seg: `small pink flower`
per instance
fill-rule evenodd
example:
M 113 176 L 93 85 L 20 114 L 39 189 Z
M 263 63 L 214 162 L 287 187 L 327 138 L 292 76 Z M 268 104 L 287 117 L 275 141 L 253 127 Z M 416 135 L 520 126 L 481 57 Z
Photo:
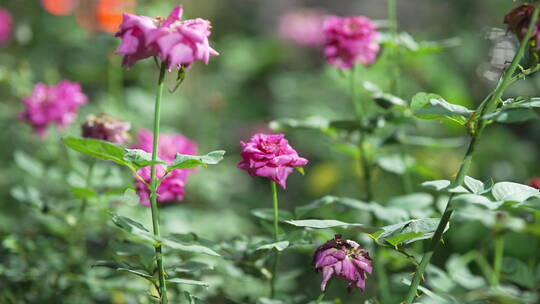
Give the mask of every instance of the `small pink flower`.
M 23 102 L 26 108 L 24 112 L 19 115 L 19 118 L 26 121 L 31 124 L 35 132 L 41 136 L 45 136 L 48 124 L 56 124 L 61 130 L 74 121 L 77 115 L 78 108 L 87 103 L 87 96 L 82 92 L 80 84 L 64 80 L 55 85 L 48 86 L 42 83 L 38 83 L 34 88 L 32 95 L 24 98 Z
M 360 16 L 344 17 L 330 16 L 325 21 L 323 25 L 323 32 L 326 39 L 323 53 L 330 64 L 343 69 L 350 69 L 354 64 L 359 63 L 363 65 L 370 65 L 376 60 L 380 47 L 377 41 L 377 36 L 376 27 L 372 21 L 366 17 Z
M 8 42 L 11 36 L 12 30 L 12 17 L 9 11 L 5 9 L 0 7 L 0 46 L 2 46 Z
M 286 189 L 286 180 L 289 174 L 293 171 L 295 167 L 300 167 L 307 164 L 308 160 L 299 156 L 297 152 L 290 146 L 285 138 L 284 134 L 275 134 L 269 135 L 260 133 L 255 135 L 246 143 L 241 141 L 240 143 L 243 149 L 240 156 L 244 159 L 236 166 L 239 168 L 246 171 L 252 176 L 257 176 L 269 178 L 273 180 L 283 188 Z
M 294 42 L 299 45 L 308 47 L 315 46 L 319 46 L 323 44 L 325 40 L 322 29 L 323 27 L 323 16 L 320 11 L 311 9 L 301 9 L 288 12 L 281 16 L 279 22 L 279 33 L 281 37 Z
M 89 138 L 93 138 L 107 141 L 118 144 L 123 144 L 129 137 L 128 132 L 131 127 L 131 123 L 116 120 L 106 114 L 102 114 L 97 117 L 93 115 L 87 115 L 85 122 L 81 127 L 82 133 L 82 137 Z
M 348 286 L 349 292 L 355 287 L 365 290 L 365 282 L 367 275 L 372 273 L 371 259 L 367 251 L 361 247 L 358 243 L 350 240 L 343 240 L 339 234 L 332 239 L 316 249 L 312 263 L 314 268 L 318 271 L 322 271 L 323 277 L 321 284 L 321 290 L 324 291 L 328 282 L 332 276 L 348 282 Z
M 160 18 L 152 18 L 144 16 L 138 16 L 130 14 L 124 14 L 124 19 L 116 36 L 123 39 L 116 53 L 125 54 L 123 65 L 130 68 L 136 61 L 149 57 L 154 56 L 166 63 L 169 70 L 175 67 L 179 68 L 182 66 L 189 68 L 194 61 L 199 60 L 208 65 L 210 56 L 215 56 L 219 55 L 215 50 L 210 47 L 208 39 L 211 33 L 211 26 L 209 21 L 199 18 L 186 20 L 182 21 L 182 6 L 178 6 L 174 8 L 166 19 Z
M 180 134 L 160 134 L 158 142 L 158 157 L 169 164 L 174 160 L 176 153 L 191 155 L 197 154 L 197 144 Z M 181 201 L 184 197 L 184 188 L 189 174 L 194 169 L 175 169 L 170 172 L 161 183 L 157 190 L 158 196 L 158 202 L 177 201 Z M 144 150 L 149 153 L 152 153 L 153 136 L 152 132 L 142 129 L 137 133 L 138 143 L 131 148 Z M 136 178 L 137 187 L 137 191 L 142 205 L 150 206 L 149 189 L 143 182 Z M 151 166 L 147 166 L 138 170 L 137 174 L 143 178 L 146 183 L 150 183 Z M 161 178 L 165 172 L 161 165 L 156 165 L 156 177 Z

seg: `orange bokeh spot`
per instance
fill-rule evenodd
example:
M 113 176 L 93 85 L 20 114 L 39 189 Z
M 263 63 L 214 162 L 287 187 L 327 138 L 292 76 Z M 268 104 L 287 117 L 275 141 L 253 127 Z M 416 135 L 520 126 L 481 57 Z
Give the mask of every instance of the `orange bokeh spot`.
M 72 13 L 78 1 L 76 0 L 41 0 L 41 3 L 44 9 L 51 14 L 59 16 L 66 16 Z
M 100 29 L 105 32 L 112 33 L 117 32 L 122 21 L 122 17 L 123 13 L 134 13 L 137 4 L 135 0 L 99 0 L 97 7 L 97 18 Z

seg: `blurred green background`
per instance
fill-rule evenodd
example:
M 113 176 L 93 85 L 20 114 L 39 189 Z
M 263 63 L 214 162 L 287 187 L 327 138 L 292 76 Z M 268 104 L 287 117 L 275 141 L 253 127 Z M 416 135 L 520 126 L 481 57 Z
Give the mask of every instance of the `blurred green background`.
M 0 288 L 0 303 L 149 303 L 145 283 L 136 279 L 126 280 L 127 274 L 89 267 L 97 260 L 112 259 L 122 233 L 111 224 L 107 210 L 136 218 L 150 227 L 149 209 L 138 205 L 133 191 L 122 192 L 100 197 L 82 217 L 76 213 L 79 201 L 70 189 L 81 185 L 89 159 L 66 150 L 61 141 L 63 135 L 79 135 L 84 116 L 103 112 L 132 123 L 132 136 L 139 129 L 152 127 L 154 91 L 158 70 L 152 60 L 141 61 L 128 71 L 120 67 L 121 57 L 113 53 L 119 41 L 109 33 L 92 29 L 92 0 L 80 0 L 75 10 L 67 16 L 56 16 L 46 11 L 39 0 L 1 0 L 0 6 L 13 14 L 12 40 L 0 48 Z M 326 64 L 319 48 L 302 47 L 279 37 L 277 27 L 281 14 L 296 8 L 316 8 L 328 14 L 367 16 L 384 24 L 387 17 L 386 0 L 333 1 L 276 0 L 272 1 L 220 0 L 152 1 L 137 0 L 137 14 L 153 16 L 167 14 L 174 4 L 183 4 L 185 18 L 201 17 L 212 21 L 211 45 L 221 53 L 207 65 L 196 63 L 177 92 L 165 94 L 162 112 L 162 132 L 181 133 L 198 143 L 200 153 L 224 148 L 228 154 L 220 165 L 193 173 L 189 180 L 184 202 L 165 204 L 161 213 L 164 230 L 182 233 L 196 232 L 199 236 L 219 242 L 241 237 L 254 237 L 267 234 L 266 226 L 250 214 L 253 209 L 271 207 L 270 192 L 266 180 L 252 178 L 234 167 L 239 160 L 239 140 L 247 140 L 254 132 L 268 130 L 269 121 L 285 118 L 301 119 L 318 116 L 330 119 L 353 119 L 349 97 L 338 72 Z M 399 31 L 409 32 L 416 40 L 441 41 L 450 39 L 452 46 L 438 52 L 404 53 L 400 57 L 400 97 L 407 101 L 418 91 L 437 93 L 450 102 L 475 107 L 495 85 L 494 79 L 517 42 L 505 33 L 503 17 L 517 3 L 506 0 L 406 0 L 398 0 Z M 300 154 L 310 160 L 305 176 L 291 174 L 287 191 L 280 191 L 280 207 L 288 210 L 326 195 L 362 197 L 357 180 L 363 178 L 356 164 L 331 137 L 315 130 L 287 130 L 287 138 Z M 486 130 L 469 175 L 478 179 L 527 183 L 532 176 L 540 175 L 540 125 L 537 120 L 511 125 L 496 125 Z M 38 138 L 17 116 L 23 109 L 22 98 L 30 94 L 35 82 L 54 84 L 63 79 L 80 82 L 90 101 L 79 112 L 77 120 L 61 134 L 52 128 L 47 139 Z M 419 121 L 399 127 L 409 135 L 448 139 L 436 147 L 410 145 L 404 148 L 414 161 L 409 171 L 413 192 L 424 192 L 418 185 L 425 180 L 452 179 L 464 154 L 466 134 L 450 122 Z M 210 259 L 216 270 L 201 274 L 211 287 L 194 289 L 194 293 L 212 303 L 254 303 L 267 292 L 265 279 L 228 260 Z M 310 256 L 316 243 L 285 252 L 282 264 L 283 275 L 280 288 L 291 295 L 291 303 L 306 303 L 317 297 L 320 276 L 310 268 Z M 464 221 L 451 227 L 433 263 L 443 268 L 453 254 L 463 254 L 477 247 L 490 258 L 492 227 L 479 221 Z M 383 165 L 374 168 L 376 202 L 384 204 L 394 197 L 407 193 L 399 174 Z M 101 193 L 132 185 L 130 173 L 107 162 L 98 162 L 94 186 Z M 506 254 L 533 265 L 539 253 L 523 230 L 507 231 Z M 329 291 L 345 303 L 355 303 L 373 294 L 378 286 L 371 279 L 366 293 L 347 294 L 341 284 L 333 283 Z M 352 222 L 369 221 L 365 213 L 328 207 L 317 214 L 322 218 L 335 218 Z M 392 274 L 411 273 L 414 269 L 395 253 L 388 253 L 386 269 Z M 508 93 L 534 96 L 539 90 L 540 78 L 532 77 L 514 86 Z M 371 67 L 367 78 L 384 88 L 389 83 L 386 62 Z M 534 287 L 517 285 L 519 290 L 538 291 L 538 272 Z M 321 242 L 333 236 L 331 231 L 316 232 Z M 169 75 L 166 86 L 174 88 L 174 75 Z M 394 155 L 391 147 L 375 156 Z M 396 294 L 404 293 L 403 286 L 392 288 Z M 435 206 L 436 197 L 428 196 L 428 204 Z M 364 245 L 370 240 L 357 236 Z M 413 248 L 418 251 L 423 247 L 420 243 Z M 519 298 L 506 303 L 521 303 Z

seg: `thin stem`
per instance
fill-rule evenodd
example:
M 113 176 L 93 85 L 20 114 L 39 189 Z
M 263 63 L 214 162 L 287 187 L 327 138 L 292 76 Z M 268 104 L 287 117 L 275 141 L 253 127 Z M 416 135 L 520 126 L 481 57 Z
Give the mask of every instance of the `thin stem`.
M 89 163 L 88 168 L 86 179 L 86 185 L 85 185 L 87 189 L 91 188 L 93 172 L 94 166 L 95 168 L 96 159 L 94 158 L 92 158 Z M 84 213 L 88 203 L 88 198 L 84 198 L 80 207 L 79 211 L 81 214 Z
M 369 201 L 372 199 L 372 189 L 371 170 L 365 147 L 366 135 L 360 129 L 360 140 L 358 146 L 359 155 L 365 181 L 365 188 L 366 200 Z M 356 63 L 350 71 L 350 81 L 351 99 L 354 107 L 357 120 L 362 125 L 365 112 L 361 101 L 358 97 L 358 81 L 357 77 L 358 71 L 358 66 Z
M 271 188 L 273 200 L 274 222 L 273 221 L 274 227 L 274 241 L 277 242 L 279 241 L 279 209 L 278 204 L 277 189 L 275 181 L 271 181 Z M 280 256 L 280 251 L 274 248 L 274 262 L 272 268 L 272 274 L 270 283 L 271 291 L 271 298 L 275 298 L 275 284 L 277 277 L 277 273 Z
M 166 68 L 166 64 L 162 63 L 161 65 L 156 96 L 154 115 L 153 143 L 151 171 L 150 188 L 151 210 L 152 217 L 153 233 L 158 240 L 161 238 L 159 222 L 159 212 L 157 204 L 157 194 L 158 180 L 156 176 L 156 165 L 158 150 L 159 129 L 160 121 L 160 111 Z M 158 242 L 154 245 L 155 249 L 158 272 L 159 288 L 159 292 L 162 304 L 167 304 L 168 302 L 165 278 L 166 276 L 163 261 L 162 247 L 160 242 Z
M 325 295 L 325 291 L 322 291 L 318 298 L 316 299 L 315 304 L 320 304 L 323 299 L 324 299 Z
M 498 283 L 500 280 L 500 278 L 502 266 L 502 262 L 504 254 L 504 236 L 502 233 L 498 233 L 495 238 L 494 255 L 493 269 Z
M 496 108 L 496 106 L 502 96 L 507 85 L 511 79 L 524 53 L 526 47 L 531 36 L 532 30 L 538 19 L 539 8 L 537 4 L 533 13 L 532 19 L 529 25 L 528 30 L 520 45 L 517 52 L 514 57 L 511 64 L 501 77 L 494 91 L 479 107 L 481 110 L 478 123 L 475 129 L 472 133 L 470 142 L 462 164 L 452 185 L 454 187 L 461 185 L 471 165 L 474 152 L 478 144 L 482 132 L 487 124 L 483 117 L 486 114 L 492 113 Z M 449 199 L 443 214 L 429 246 L 427 251 L 424 254 L 411 283 L 405 301 L 406 304 L 411 304 L 415 298 L 417 289 L 424 274 L 425 269 L 439 244 L 443 233 L 455 208 L 451 205 L 454 194 L 452 194 Z

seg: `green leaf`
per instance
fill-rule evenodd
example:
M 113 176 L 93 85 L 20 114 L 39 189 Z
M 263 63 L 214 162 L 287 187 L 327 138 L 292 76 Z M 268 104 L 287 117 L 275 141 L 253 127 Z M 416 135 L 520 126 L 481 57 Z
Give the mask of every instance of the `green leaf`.
M 525 263 L 515 258 L 509 257 L 504 257 L 503 262 L 502 271 L 505 279 L 520 285 L 524 287 L 531 288 L 535 285 L 534 275 L 529 268 Z
M 411 103 L 411 108 L 418 117 L 426 119 L 441 119 L 446 118 L 458 123 L 464 125 L 467 120 L 467 117 L 471 115 L 474 111 L 470 110 L 463 106 L 449 103 L 440 96 L 435 94 L 430 94 L 421 92 L 414 96 Z
M 133 164 L 136 169 L 150 165 L 152 165 L 152 154 L 142 150 L 138 149 L 125 149 L 125 153 L 123 157 L 123 160 L 132 164 Z M 167 164 L 162 160 L 158 158 L 155 163 L 155 164 L 159 164 L 164 165 L 165 169 Z
M 368 81 L 364 81 L 363 84 L 364 89 L 371 93 L 371 97 L 377 104 L 383 108 L 388 108 L 392 106 L 400 106 L 405 107 L 408 105 L 406 101 L 394 95 L 383 92 L 377 85 L 373 83 Z
M 540 196 L 539 190 L 529 186 L 511 182 L 499 182 L 494 185 L 492 189 L 492 196 L 498 201 L 508 202 L 506 201 L 522 202 L 533 196 Z
M 323 229 L 340 227 L 345 228 L 349 228 L 357 230 L 363 232 L 370 233 L 374 232 L 378 230 L 377 228 L 368 226 L 363 224 L 354 224 L 343 222 L 336 220 L 328 220 L 308 219 L 303 220 L 289 220 L 284 222 L 294 226 L 306 228 Z
M 167 169 L 169 171 L 176 169 L 187 169 L 194 168 L 200 165 L 204 167 L 208 165 L 218 164 L 223 158 L 225 151 L 221 150 L 217 150 L 202 156 L 186 155 L 181 154 L 177 153 L 175 158 L 173 162 Z
M 255 249 L 256 251 L 261 250 L 271 250 L 275 249 L 278 251 L 282 251 L 286 249 L 289 245 L 290 243 L 287 241 L 280 241 L 282 242 L 278 242 L 262 245 L 260 246 Z
M 207 303 L 205 302 L 199 298 L 192 295 L 187 291 L 183 291 L 184 295 L 187 301 L 187 304 L 202 304 Z
M 126 231 L 131 234 L 145 240 L 153 242 L 156 240 L 154 235 L 147 229 L 141 224 L 127 217 L 122 216 L 114 214 L 112 214 L 112 219 L 115 225 Z
M 202 262 L 189 260 L 190 261 L 181 262 L 183 263 L 173 266 L 173 270 L 177 272 L 188 273 L 192 273 L 205 270 L 211 270 L 215 268 L 213 266 Z
M 470 193 L 467 189 L 462 186 L 458 186 L 453 188 L 450 188 L 451 182 L 448 180 L 436 180 L 432 181 L 428 181 L 421 183 L 421 186 L 427 189 L 432 190 L 439 192 L 450 193 Z
M 122 263 L 111 261 L 97 261 L 90 267 L 104 267 L 114 269 L 117 271 L 122 271 L 137 275 L 138 276 L 142 277 L 151 281 L 154 279 L 150 274 L 141 271 L 143 267 L 136 267 L 126 263 Z
M 70 188 L 72 195 L 73 193 L 74 198 L 79 199 L 85 199 L 95 197 L 97 196 L 97 194 L 93 189 L 87 188 L 76 187 L 72 187 Z
M 492 113 L 483 116 L 484 119 L 502 123 L 513 123 L 522 122 L 533 119 L 537 119 L 538 117 L 537 113 L 531 109 L 520 108 L 518 109 L 505 109 Z
M 472 193 L 476 194 L 480 194 L 484 193 L 486 189 L 485 188 L 484 183 L 471 177 L 465 175 L 464 184 Z
M 13 154 L 15 163 L 19 168 L 25 171 L 32 176 L 36 178 L 42 178 L 45 171 L 43 164 L 36 159 L 24 152 L 19 150 L 15 150 L 14 155 Z
M 186 252 L 210 255 L 213 256 L 219 256 L 221 255 L 205 245 L 201 244 L 204 240 L 200 240 L 196 235 L 192 234 L 170 234 L 162 239 L 162 244 L 171 248 Z
M 376 157 L 375 162 L 378 166 L 387 171 L 400 175 L 405 173 L 410 167 L 414 165 L 415 161 L 412 157 L 407 155 L 403 156 L 399 154 L 391 154 L 389 155 L 383 155 Z
M 371 234 L 372 237 L 378 240 L 385 240 L 394 246 L 401 244 L 409 244 L 416 241 L 431 238 L 433 235 L 439 223 L 440 219 L 430 218 L 426 218 L 422 219 L 415 219 L 392 225 L 382 227 L 381 230 Z M 444 229 L 448 229 L 448 226 Z
M 251 210 L 251 214 L 256 217 L 265 220 L 269 221 L 273 221 L 274 219 L 274 213 L 273 209 L 269 208 L 261 208 L 259 209 L 255 209 Z M 290 211 L 286 210 L 281 210 L 280 208 L 279 213 L 279 221 L 282 222 L 288 220 L 290 220 L 294 218 L 293 214 Z
M 294 212 L 297 217 L 301 217 L 313 210 L 315 210 L 324 206 L 332 204 L 338 201 L 340 199 L 337 197 L 328 195 L 314 201 L 308 204 L 301 206 L 296 207 L 294 211 Z
M 192 285 L 208 287 L 210 285 L 206 283 L 201 281 L 188 279 L 178 278 L 173 278 L 165 280 L 170 283 L 183 284 L 188 285 Z
M 329 123 L 328 119 L 320 117 L 311 117 L 304 119 L 290 119 L 290 118 L 271 121 L 269 124 L 269 128 L 273 130 L 280 131 L 286 131 L 292 129 L 302 128 L 307 129 L 313 129 L 318 130 L 323 132 L 327 132 L 329 127 Z
M 458 195 L 452 199 L 452 204 L 457 207 L 461 207 L 469 205 L 476 205 L 491 210 L 496 210 L 502 206 L 503 202 L 494 202 L 484 196 L 476 194 L 462 194 Z
M 70 148 L 76 151 L 89 156 L 100 159 L 106 160 L 110 160 L 116 163 L 121 165 L 125 165 L 129 167 L 133 170 L 136 170 L 131 164 L 123 159 L 125 152 L 124 148 L 118 146 L 106 141 L 88 138 L 82 138 L 68 137 L 64 139 L 64 143 Z

